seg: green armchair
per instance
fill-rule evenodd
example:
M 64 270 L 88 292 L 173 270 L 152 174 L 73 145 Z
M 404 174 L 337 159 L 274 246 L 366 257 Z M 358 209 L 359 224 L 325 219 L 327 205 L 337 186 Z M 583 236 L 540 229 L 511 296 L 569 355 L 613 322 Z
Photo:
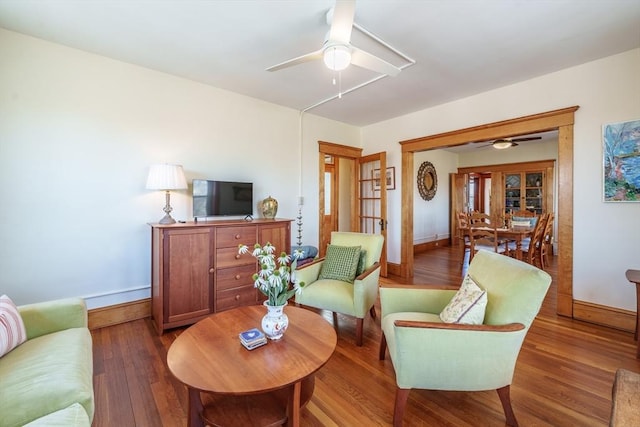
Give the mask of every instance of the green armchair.
M 493 252 L 479 251 L 469 266 L 468 273 L 487 294 L 487 303 L 483 324 L 471 325 L 455 323 L 443 323 L 439 315 L 456 293 L 456 289 L 406 285 L 386 286 L 380 288 L 382 336 L 379 357 L 383 361 L 388 350 L 395 372 L 397 385 L 394 412 L 394 426 L 401 426 L 409 393 L 412 388 L 435 390 L 464 391 L 479 391 L 496 389 L 501 401 L 508 425 L 517 426 L 517 422 L 511 406 L 510 389 L 517 358 L 526 334 L 540 308 L 551 282 L 551 277 L 545 272 L 525 263 Z
M 374 305 L 378 296 L 378 283 L 380 272 L 380 260 L 384 239 L 382 235 L 347 232 L 332 232 L 330 245 L 348 247 L 359 246 L 366 251 L 364 259 L 363 272 L 355 277 L 353 283 L 346 281 L 330 279 L 318 279 L 324 262 L 326 258 L 319 259 L 296 270 L 296 282 L 305 284 L 301 293 L 296 296 L 296 304 L 327 310 L 333 312 L 334 325 L 338 326 L 336 313 L 340 313 L 355 317 L 357 321 L 356 330 L 356 344 L 361 347 L 363 339 L 363 327 L 364 317 L 369 312 L 374 319 L 376 315 Z

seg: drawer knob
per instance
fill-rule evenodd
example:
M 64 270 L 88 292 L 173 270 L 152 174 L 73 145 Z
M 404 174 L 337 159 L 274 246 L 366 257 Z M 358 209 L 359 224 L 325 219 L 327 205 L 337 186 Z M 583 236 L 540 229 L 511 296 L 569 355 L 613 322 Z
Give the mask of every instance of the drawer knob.
M 239 280 L 241 277 L 240 273 L 239 275 L 238 273 L 235 277 L 236 280 Z
M 239 301 L 240 299 L 240 295 L 236 295 L 235 297 L 236 301 Z
M 235 237 L 236 241 L 238 239 L 240 239 L 240 234 L 236 234 Z
M 209 273 L 213 274 L 214 272 L 214 268 L 210 268 Z
M 235 259 L 240 259 L 241 255 L 240 254 L 236 254 L 235 257 Z

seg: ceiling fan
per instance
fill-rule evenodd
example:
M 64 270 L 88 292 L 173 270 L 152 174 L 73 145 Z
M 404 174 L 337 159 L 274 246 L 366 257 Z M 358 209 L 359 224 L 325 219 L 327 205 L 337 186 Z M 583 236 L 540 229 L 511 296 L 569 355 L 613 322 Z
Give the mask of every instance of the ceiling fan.
M 541 135 L 534 137 L 510 138 L 505 138 L 497 139 L 493 141 L 488 144 L 480 146 L 477 148 L 484 147 L 490 145 L 497 149 L 504 149 L 517 146 L 517 142 L 536 140 L 542 139 Z
M 342 71 L 351 64 L 379 73 L 394 76 L 398 75 L 401 69 L 382 59 L 352 45 L 351 40 L 352 29 L 354 24 L 355 0 L 337 0 L 335 7 L 329 10 L 326 17 L 330 29 L 324 42 L 320 49 L 267 68 L 267 71 L 276 71 L 303 63 L 322 59 L 327 67 L 334 71 Z

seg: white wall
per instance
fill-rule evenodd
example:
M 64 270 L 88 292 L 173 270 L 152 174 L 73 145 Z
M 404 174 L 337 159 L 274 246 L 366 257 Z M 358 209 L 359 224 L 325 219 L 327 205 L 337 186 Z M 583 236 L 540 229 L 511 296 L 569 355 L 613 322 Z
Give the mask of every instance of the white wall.
M 602 148 L 601 129 L 603 124 L 640 119 L 640 48 L 630 51 L 509 86 L 372 125 L 363 128 L 363 144 L 367 151 L 377 151 L 384 146 L 389 150 L 388 165 L 399 167 L 401 156 L 399 141 L 543 112 L 578 105 L 574 134 L 575 147 L 574 156 L 574 299 L 635 311 L 635 289 L 625 280 L 624 273 L 627 268 L 640 268 L 637 245 L 640 235 L 638 224 L 640 213 L 640 203 L 602 203 Z M 397 218 L 390 226 L 390 236 L 400 236 L 400 198 L 397 190 L 397 198 L 390 199 L 389 216 Z M 399 244 L 389 243 L 389 260 L 396 263 L 399 259 Z
M 10 295 L 19 304 L 70 296 L 86 296 L 90 308 L 150 297 L 150 222 L 156 222 L 163 216 L 164 193 L 144 189 L 149 165 L 163 161 L 183 164 L 188 182 L 195 178 L 253 181 L 256 218 L 259 214 L 257 202 L 270 195 L 279 200 L 279 217 L 294 219 L 298 213 L 298 195 L 304 196 L 304 244 L 317 244 L 317 140 L 359 145 L 360 129 L 306 113 L 301 120 L 299 112 L 176 77 L 0 29 L 0 199 L 4 205 L 0 213 L 0 292 Z M 191 190 L 172 192 L 173 216 L 178 219 L 192 219 Z M 297 233 L 295 221 L 292 225 L 293 242 Z M 302 194 L 299 185 L 301 175 L 304 185 Z
M 450 194 L 449 190 L 450 184 L 450 173 L 455 173 L 457 169 L 458 155 L 444 150 L 434 150 L 418 153 L 414 157 L 414 174 L 418 171 L 421 164 L 425 161 L 431 162 L 436 170 L 437 180 L 436 194 L 431 200 L 425 201 L 419 193 L 416 182 L 414 184 L 414 244 L 418 244 L 448 238 L 450 234 L 449 216 L 450 202 Z M 389 240 L 393 239 L 396 247 L 400 245 L 399 239 L 391 231 L 391 226 L 387 236 Z M 394 214 L 392 223 L 396 224 L 400 221 L 399 211 L 398 216 Z M 401 196 L 401 189 L 394 191 L 394 196 Z

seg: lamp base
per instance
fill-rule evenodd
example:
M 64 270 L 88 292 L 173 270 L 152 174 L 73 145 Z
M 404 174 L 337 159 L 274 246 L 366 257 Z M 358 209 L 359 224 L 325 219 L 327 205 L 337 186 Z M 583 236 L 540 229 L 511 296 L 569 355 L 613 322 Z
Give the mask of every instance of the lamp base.
M 171 215 L 167 213 L 159 222 L 159 224 L 164 224 L 162 225 L 168 224 L 172 224 L 176 223 L 176 221 L 175 219 L 171 217 Z

